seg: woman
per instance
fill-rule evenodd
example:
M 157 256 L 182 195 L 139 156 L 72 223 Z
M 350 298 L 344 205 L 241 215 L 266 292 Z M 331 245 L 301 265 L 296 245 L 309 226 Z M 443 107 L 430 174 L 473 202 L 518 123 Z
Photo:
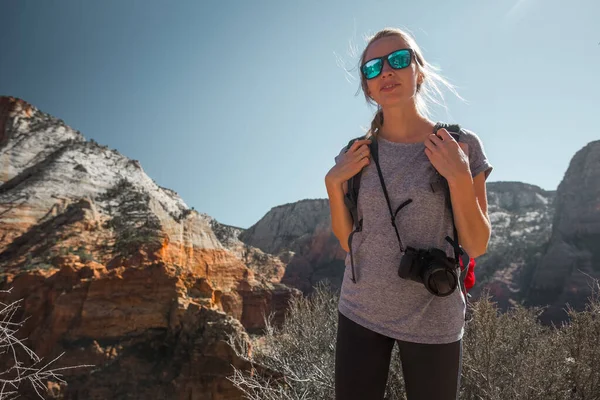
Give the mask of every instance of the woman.
M 348 149 L 343 148 L 325 179 L 329 198 L 333 231 L 344 250 L 349 251 L 349 237 L 353 229 L 352 217 L 344 202 L 347 180 L 362 170 L 357 212 L 363 221 L 362 230 L 354 233 L 351 241 L 355 270 L 351 270 L 348 254 L 339 303 L 339 314 L 335 366 L 336 400 L 372 400 L 383 399 L 394 341 L 398 343 L 408 399 L 457 399 L 461 371 L 465 308 L 465 300 L 460 288 L 447 296 L 434 295 L 421 283 L 400 277 L 398 273 L 400 262 L 408 246 L 418 249 L 441 248 L 449 258 L 454 257 L 454 249 L 446 239 L 456 226 L 460 245 L 473 258 L 485 254 L 491 230 L 487 209 L 485 181 L 492 169 L 479 138 L 472 132 L 463 129 L 458 142 L 444 129 L 433 132 L 435 123 L 427 118 L 427 105 L 442 84 L 453 89 L 426 61 L 413 38 L 399 29 L 383 29 L 370 39 L 360 59 L 361 86 L 367 101 L 377 105 L 377 111 L 371 125 L 370 138 L 358 140 Z M 390 202 L 388 206 L 376 166 L 371 157 L 369 139 L 377 142 L 379 164 Z M 445 191 L 432 189 L 432 183 L 440 174 L 447 180 L 452 207 L 447 207 Z M 391 223 L 390 208 L 395 210 L 409 199 L 413 200 L 395 215 L 396 229 Z

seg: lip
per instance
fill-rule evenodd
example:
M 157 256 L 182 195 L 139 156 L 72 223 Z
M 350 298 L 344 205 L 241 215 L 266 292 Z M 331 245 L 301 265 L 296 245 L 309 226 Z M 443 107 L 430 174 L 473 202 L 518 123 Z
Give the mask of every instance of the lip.
M 397 86 L 401 85 L 398 83 L 387 83 L 381 87 L 380 90 L 382 92 L 388 92 L 394 90 Z M 386 86 L 390 86 L 388 85 L 393 85 L 392 87 L 386 88 Z

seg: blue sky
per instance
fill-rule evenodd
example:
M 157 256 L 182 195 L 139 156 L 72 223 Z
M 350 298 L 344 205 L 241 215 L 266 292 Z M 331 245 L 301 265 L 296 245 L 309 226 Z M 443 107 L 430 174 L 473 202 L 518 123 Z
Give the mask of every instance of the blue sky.
M 350 69 L 358 62 L 349 47 L 364 48 L 364 36 L 387 26 L 406 28 L 414 34 L 428 61 L 438 65 L 467 101 L 462 102 L 447 94 L 449 113 L 437 108 L 434 118 L 458 122 L 478 134 L 495 169 L 489 181 L 520 181 L 556 190 L 574 153 L 600 136 L 597 122 L 600 87 L 600 1 L 522 0 L 391 1 L 315 0 L 131 1 L 1 1 L 3 41 L 0 69 L 0 94 L 18 97 L 59 118 L 91 138 L 141 162 L 143 169 L 159 184 L 177 191 L 186 203 L 224 223 L 247 228 L 275 206 L 308 198 L 327 198 L 323 179 L 343 145 L 370 123 L 374 109 L 356 94 L 359 83 L 356 69 L 350 70 L 351 81 L 338 59 Z

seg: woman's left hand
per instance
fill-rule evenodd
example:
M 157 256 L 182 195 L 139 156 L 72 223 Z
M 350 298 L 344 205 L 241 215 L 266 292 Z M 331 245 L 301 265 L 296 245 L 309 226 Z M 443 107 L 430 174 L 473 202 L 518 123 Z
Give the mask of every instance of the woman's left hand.
M 468 157 L 467 155 L 468 149 L 466 143 L 458 143 L 449 133 L 446 129 L 439 129 L 436 134 L 429 135 L 425 142 L 425 153 L 432 164 L 440 174 L 450 182 L 462 176 L 471 176 Z

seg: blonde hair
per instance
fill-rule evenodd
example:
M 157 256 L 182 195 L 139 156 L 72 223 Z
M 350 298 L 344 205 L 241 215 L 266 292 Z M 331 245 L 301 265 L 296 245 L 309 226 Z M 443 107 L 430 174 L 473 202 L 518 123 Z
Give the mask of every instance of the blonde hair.
M 368 42 L 360 57 L 358 67 L 361 81 L 361 85 L 358 91 L 362 90 L 368 103 L 377 106 L 377 111 L 372 121 L 371 126 L 367 134 L 376 135 L 379 131 L 383 124 L 383 111 L 379 106 L 368 94 L 367 82 L 360 70 L 360 66 L 364 63 L 367 50 L 372 43 L 379 39 L 392 36 L 397 36 L 404 40 L 414 52 L 417 67 L 423 76 L 423 82 L 417 85 L 416 101 L 415 101 L 417 110 L 422 116 L 429 117 L 431 112 L 430 108 L 432 104 L 436 104 L 446 108 L 444 96 L 441 90 L 441 86 L 445 87 L 463 101 L 462 97 L 457 92 L 454 86 L 445 79 L 440 73 L 440 69 L 428 63 L 425 59 L 420 48 L 413 37 L 403 30 L 396 28 L 385 28 L 368 38 Z

